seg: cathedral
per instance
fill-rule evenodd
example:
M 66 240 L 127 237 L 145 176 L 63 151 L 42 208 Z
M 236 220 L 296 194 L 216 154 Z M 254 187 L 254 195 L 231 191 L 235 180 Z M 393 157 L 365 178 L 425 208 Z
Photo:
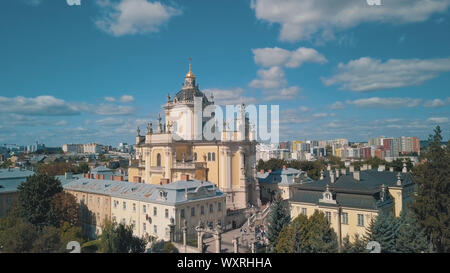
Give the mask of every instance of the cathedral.
M 214 119 L 214 113 L 209 117 L 203 117 L 203 111 L 206 107 L 214 105 L 214 96 L 209 98 L 200 90 L 189 64 L 189 71 L 186 75 L 181 90 L 172 98 L 169 94 L 163 107 L 165 116 L 163 120 L 160 115 L 155 130 L 152 123 L 148 123 L 145 135 L 142 135 L 138 127 L 135 147 L 136 157 L 129 169 L 129 182 L 156 184 L 168 184 L 175 181 L 184 180 L 192 180 L 209 181 L 213 183 L 222 191 L 227 194 L 226 203 L 227 209 L 236 210 L 260 205 L 259 185 L 256 178 L 256 142 L 253 138 L 248 119 L 245 115 L 245 105 L 240 106 L 241 111 L 233 118 L 236 125 L 231 128 L 225 124 L 218 132 L 219 137 L 209 141 L 201 133 L 209 120 Z M 213 120 L 213 124 L 218 127 L 218 122 Z

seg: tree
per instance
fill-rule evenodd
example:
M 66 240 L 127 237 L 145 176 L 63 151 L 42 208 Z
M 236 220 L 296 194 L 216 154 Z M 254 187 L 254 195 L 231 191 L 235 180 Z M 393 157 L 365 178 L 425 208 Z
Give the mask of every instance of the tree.
M 58 220 L 53 207 L 53 198 L 56 194 L 61 192 L 63 189 L 59 180 L 56 179 L 47 175 L 35 175 L 28 177 L 26 181 L 18 186 L 18 209 L 21 217 L 40 228 L 47 225 L 59 226 Z
M 145 251 L 146 241 L 140 238 L 133 235 L 133 225 L 118 224 L 115 222 L 105 221 L 105 222 L 102 228 L 102 233 L 100 237 L 100 242 L 103 252 L 108 253 L 142 253 Z
M 64 252 L 64 246 L 61 240 L 60 231 L 55 227 L 51 226 L 47 226 L 42 229 L 37 239 L 34 241 L 32 251 L 34 253 L 60 253 Z
M 0 220 L 0 251 L 6 253 L 27 253 L 32 252 L 33 245 L 34 241 L 38 238 L 38 232 L 34 226 L 25 220 L 19 217 L 14 213 L 10 213 L 6 218 Z
M 433 252 L 450 252 L 450 222 L 449 218 L 450 198 L 450 149 L 448 143 L 446 148 L 442 148 L 442 141 L 441 130 L 438 125 L 434 131 L 434 135 L 430 135 L 428 142 L 430 143 L 424 154 L 426 161 L 413 169 L 414 182 L 417 184 L 417 193 L 411 205 L 411 209 L 414 217 L 425 233 L 429 244 L 429 250 Z
M 81 163 L 77 166 L 73 167 L 72 172 L 73 170 L 73 173 L 77 174 L 84 173 L 88 173 L 90 171 L 89 166 L 87 163 L 81 162 L 83 163 Z
M 406 210 L 403 210 L 400 217 L 399 222 L 399 226 L 397 234 L 396 243 L 396 251 L 402 253 L 415 253 L 426 252 L 428 249 L 427 239 L 425 233 L 411 214 L 411 212 L 406 212 Z
M 278 238 L 281 231 L 285 226 L 289 224 L 290 220 L 290 215 L 281 196 L 277 194 L 274 199 L 270 209 L 269 216 L 268 238 L 269 242 L 269 249 L 272 250 L 274 249 L 277 243 Z
M 55 216 L 57 220 L 57 226 L 59 227 L 63 225 L 63 223 L 67 223 L 71 226 L 77 226 L 79 219 L 79 206 L 74 195 L 64 192 L 59 192 L 53 196 L 52 201 L 52 208 Z
M 337 236 L 327 220 L 324 213 L 316 210 L 312 216 L 308 218 L 304 215 L 300 215 L 293 220 L 289 225 L 283 228 L 277 241 L 276 250 L 279 253 L 330 253 L 337 252 Z
M 353 242 L 350 242 L 350 240 L 349 236 L 344 237 L 343 240 L 343 248 L 342 246 L 343 253 L 364 253 L 368 252 L 367 248 L 366 250 L 367 242 L 357 234 L 356 235 L 355 233 Z
M 396 236 L 398 228 L 398 223 L 394 216 L 389 212 L 381 212 L 376 218 L 372 220 L 369 226 L 365 238 L 365 242 L 374 241 L 378 242 L 381 246 L 381 252 L 386 253 L 391 253 L 396 252 Z
M 74 226 L 68 223 L 69 222 L 64 222 L 61 226 L 59 230 L 60 232 L 61 242 L 65 245 L 71 241 L 76 241 L 80 243 L 81 244 L 84 242 L 83 237 L 82 228 L 78 226 Z
M 152 253 L 177 253 L 179 252 L 177 248 L 170 242 L 167 242 L 163 240 L 158 240 L 153 243 L 151 249 Z

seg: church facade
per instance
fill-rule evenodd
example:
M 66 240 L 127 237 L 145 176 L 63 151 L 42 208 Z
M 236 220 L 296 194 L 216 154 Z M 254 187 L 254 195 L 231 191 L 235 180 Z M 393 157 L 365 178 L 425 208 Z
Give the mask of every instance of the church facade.
M 152 123 L 148 123 L 145 135 L 141 135 L 139 128 L 136 137 L 136 157 L 129 169 L 128 181 L 161 185 L 188 178 L 204 181 L 209 181 L 217 185 L 220 190 L 226 193 L 226 207 L 231 210 L 242 209 L 260 205 L 259 196 L 259 186 L 256 176 L 256 141 L 252 139 L 252 134 L 248 120 L 245 115 L 245 105 L 240 106 L 240 110 L 233 119 L 237 129 L 230 129 L 225 125 L 220 129 L 218 122 L 214 120 L 214 113 L 208 117 L 203 117 L 203 112 L 207 106 L 214 106 L 213 95 L 209 98 L 200 90 L 190 66 L 185 78 L 182 88 L 172 99 L 169 94 L 163 107 L 165 118 L 159 117 L 155 130 Z M 213 132 L 217 127 L 219 137 L 208 141 L 202 134 L 204 127 L 214 123 Z

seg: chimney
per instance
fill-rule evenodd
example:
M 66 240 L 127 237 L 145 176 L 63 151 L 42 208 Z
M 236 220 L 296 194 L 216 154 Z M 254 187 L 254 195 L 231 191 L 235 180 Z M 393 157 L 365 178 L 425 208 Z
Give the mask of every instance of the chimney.
M 346 168 L 342 168 L 341 171 L 342 175 L 346 175 L 347 173 L 347 169 Z
M 323 180 L 324 178 L 324 174 L 323 170 L 321 170 L 320 175 L 320 180 Z
M 189 174 L 181 174 L 181 180 L 184 181 L 189 181 Z
M 169 184 L 169 179 L 166 178 L 162 178 L 160 181 L 160 185 L 164 185 Z
M 402 173 L 407 173 L 408 171 L 406 165 L 406 160 L 404 160 L 403 163 Z
M 373 165 L 369 164 L 367 169 L 370 170 L 372 170 L 372 166 Z
M 105 180 L 105 174 L 101 174 L 100 177 L 101 180 Z
M 391 167 L 389 169 L 390 172 L 393 172 L 395 170 L 393 169 L 395 168 Z
M 378 172 L 382 172 L 385 171 L 385 167 L 387 166 L 383 165 L 379 165 L 378 168 Z
M 329 174 L 330 174 L 330 179 L 331 183 L 334 183 L 335 181 L 335 177 L 334 172 L 331 171 Z
M 330 171 L 331 171 L 331 165 L 327 165 L 327 170 Z
M 339 169 L 337 169 L 335 170 L 336 174 L 336 179 L 339 178 L 340 174 L 340 173 Z
M 262 169 L 260 171 L 261 174 L 264 174 L 266 172 L 264 171 L 266 170 Z
M 89 176 L 90 179 L 94 179 L 94 174 L 90 173 Z
M 95 178 L 96 176 L 96 180 L 97 178 L 99 181 L 100 177 L 100 174 L 96 174 Z
M 368 169 L 368 165 L 367 164 L 363 164 L 362 168 L 361 166 L 361 172 L 363 170 L 367 170 Z
M 286 165 L 282 165 L 284 166 L 282 167 L 284 171 L 286 169 Z
M 354 173 L 353 171 L 353 178 L 358 181 L 360 181 L 360 172 L 359 171 L 355 171 Z
M 349 170 L 352 174 L 355 170 L 354 169 L 354 167 L 352 164 L 349 168 Z
M 72 173 L 70 172 L 65 172 L 65 179 L 72 179 L 73 177 L 72 178 Z

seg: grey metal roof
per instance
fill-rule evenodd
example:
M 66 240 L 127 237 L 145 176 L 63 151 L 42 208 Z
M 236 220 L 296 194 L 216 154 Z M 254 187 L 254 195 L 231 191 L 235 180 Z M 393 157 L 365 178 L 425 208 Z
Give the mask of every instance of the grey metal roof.
M 16 192 L 19 185 L 25 181 L 27 177 L 32 175 L 35 174 L 33 171 L 25 170 L 15 168 L 13 169 L 0 169 L 0 193 L 5 193 Z
M 177 100 L 178 101 L 194 101 L 194 97 L 202 97 L 203 103 L 209 103 L 209 102 L 205 94 L 200 91 L 197 87 L 193 87 L 195 88 L 188 88 L 180 90 L 175 96 L 175 97 Z
M 110 180 L 99 180 L 93 179 L 81 178 L 79 179 L 74 179 L 63 186 L 65 189 L 91 193 L 107 195 L 113 197 L 157 203 L 172 205 L 184 203 L 203 199 L 219 197 L 225 195 L 212 182 L 204 182 L 196 180 L 184 181 L 178 181 L 164 185 L 158 185 L 138 183 L 114 181 Z

